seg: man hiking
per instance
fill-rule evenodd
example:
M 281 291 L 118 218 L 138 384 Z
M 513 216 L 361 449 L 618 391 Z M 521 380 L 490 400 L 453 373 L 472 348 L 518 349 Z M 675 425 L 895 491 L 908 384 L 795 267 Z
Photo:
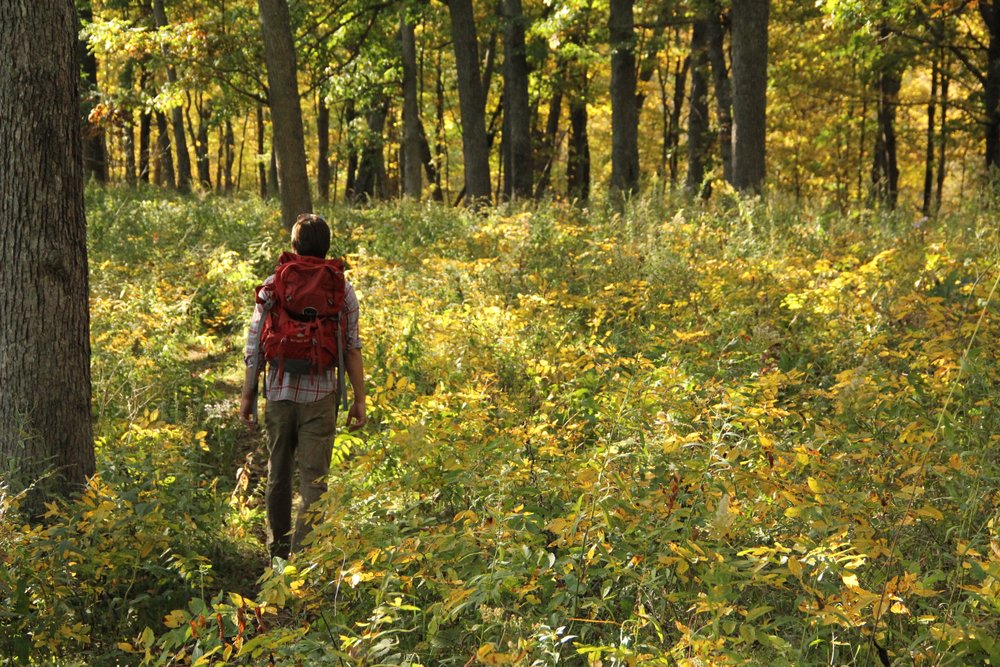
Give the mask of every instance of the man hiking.
M 291 231 L 291 252 L 283 253 L 273 274 L 257 289 L 256 304 L 249 324 L 245 354 L 246 369 L 240 404 L 240 419 L 251 428 L 257 428 L 257 407 L 258 375 L 264 374 L 265 420 L 269 458 L 266 499 L 269 556 L 287 559 L 292 551 L 297 550 L 312 526 L 307 510 L 325 492 L 334 438 L 339 399 L 346 401 L 345 372 L 351 384 L 354 400 L 347 414 L 346 426 L 352 432 L 366 425 L 364 374 L 358 326 L 358 303 L 353 287 L 344 279 L 342 262 L 325 259 L 330 245 L 330 228 L 323 218 L 314 214 L 301 214 Z M 292 481 L 295 464 L 299 469 L 301 508 L 292 532 Z

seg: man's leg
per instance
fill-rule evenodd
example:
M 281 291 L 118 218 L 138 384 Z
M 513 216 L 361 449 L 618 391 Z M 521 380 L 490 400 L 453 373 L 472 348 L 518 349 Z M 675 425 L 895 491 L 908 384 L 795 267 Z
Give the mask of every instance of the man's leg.
M 297 550 L 310 530 L 313 519 L 308 513 L 310 507 L 327 489 L 326 477 L 329 471 L 334 438 L 337 409 L 337 398 L 335 394 L 331 394 L 313 403 L 299 405 L 298 438 L 298 447 L 296 451 L 300 477 L 300 494 L 303 503 L 297 518 L 293 549 Z
M 290 401 L 267 401 L 265 409 L 265 419 L 269 456 L 266 495 L 267 521 L 267 539 L 270 557 L 278 556 L 287 559 L 290 554 L 291 539 L 292 477 L 296 446 L 298 441 L 297 406 Z

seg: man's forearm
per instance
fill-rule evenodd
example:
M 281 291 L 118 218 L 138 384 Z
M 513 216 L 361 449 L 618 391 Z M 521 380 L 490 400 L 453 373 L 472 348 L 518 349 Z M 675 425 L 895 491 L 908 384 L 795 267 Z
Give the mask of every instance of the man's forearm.
M 346 369 L 352 388 L 355 402 L 365 403 L 366 399 L 366 393 L 364 383 L 364 377 L 363 358 L 360 349 L 351 349 L 346 352 L 345 363 Z
M 255 397 L 258 392 L 258 369 L 254 366 L 247 366 L 245 372 L 242 393 L 243 397 Z

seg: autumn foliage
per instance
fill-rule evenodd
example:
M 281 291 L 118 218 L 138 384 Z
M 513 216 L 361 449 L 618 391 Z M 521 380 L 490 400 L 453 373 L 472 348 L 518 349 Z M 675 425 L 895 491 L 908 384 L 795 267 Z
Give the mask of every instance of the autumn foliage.
M 996 395 L 998 343 L 996 233 L 988 203 L 939 221 L 786 207 L 720 196 L 706 208 L 636 203 L 623 213 L 552 205 L 536 210 L 499 210 L 484 217 L 418 203 L 330 213 L 337 252 L 345 255 L 361 301 L 372 423 L 360 436 L 340 435 L 321 521 L 307 550 L 269 568 L 262 544 L 262 442 L 235 424 L 240 342 L 255 284 L 268 272 L 285 241 L 277 236 L 276 212 L 256 202 L 184 199 L 113 190 L 91 194 L 92 310 L 99 473 L 80 500 L 53 502 L 43 524 L 21 526 L 17 498 L 4 496 L 0 508 L 0 664 L 52 660 L 61 664 L 638 665 L 994 664 L 1000 657 L 1000 541 Z

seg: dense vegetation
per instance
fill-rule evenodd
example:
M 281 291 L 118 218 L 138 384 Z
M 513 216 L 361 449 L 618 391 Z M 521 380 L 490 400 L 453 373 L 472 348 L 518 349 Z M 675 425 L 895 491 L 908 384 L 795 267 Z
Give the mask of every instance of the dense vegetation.
M 1000 628 L 1000 469 L 997 464 L 997 236 L 987 201 L 935 222 L 902 216 L 798 209 L 720 196 L 708 208 L 638 203 L 623 213 L 550 204 L 535 211 L 499 210 L 485 217 L 419 204 L 328 212 L 360 296 L 373 423 L 358 437 L 339 436 L 333 481 L 312 546 L 289 562 L 268 566 L 262 540 L 262 441 L 235 420 L 242 336 L 253 289 L 283 248 L 274 210 L 258 201 L 169 197 L 144 190 L 94 190 L 89 194 L 94 392 L 99 474 L 80 499 L 51 501 L 43 522 L 22 526 L 16 497 L 0 497 L 0 663 L 111 664 L 635 664 L 998 664 Z

